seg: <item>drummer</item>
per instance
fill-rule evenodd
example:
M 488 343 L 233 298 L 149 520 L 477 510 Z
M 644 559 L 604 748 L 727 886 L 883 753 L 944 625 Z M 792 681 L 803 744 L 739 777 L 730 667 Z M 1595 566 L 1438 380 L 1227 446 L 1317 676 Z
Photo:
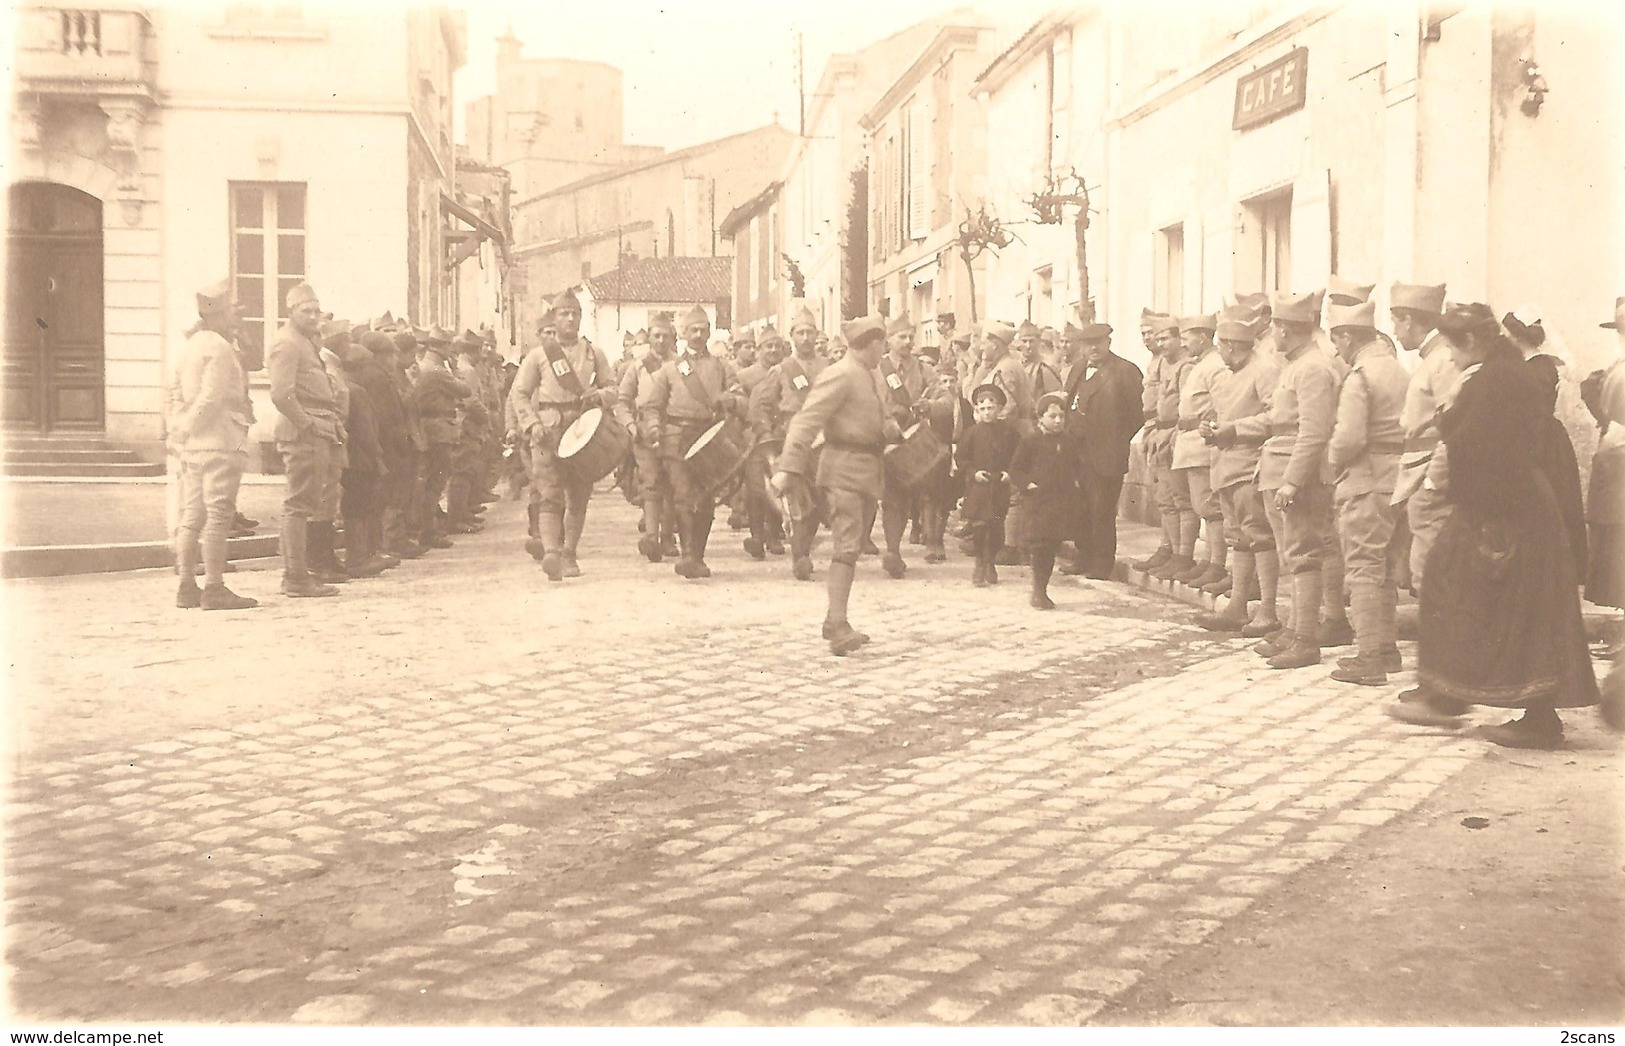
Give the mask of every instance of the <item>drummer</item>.
M 762 560 L 769 554 L 784 555 L 783 528 L 774 500 L 769 498 L 767 458 L 770 450 L 771 427 L 765 415 L 766 398 L 775 385 L 777 374 L 776 369 L 784 356 L 784 340 L 771 324 L 759 335 L 757 359 L 754 364 L 738 370 L 738 379 L 747 403 L 747 418 L 755 444 L 746 463 L 741 491 L 750 535 L 744 540 L 744 549 L 753 559 Z
M 637 408 L 652 392 L 654 377 L 675 351 L 677 339 L 675 325 L 669 313 L 659 312 L 651 319 L 648 336 L 647 352 L 628 367 L 621 381 L 615 415 L 633 437 L 633 452 L 642 507 L 642 533 L 637 549 L 652 563 L 660 563 L 664 557 L 678 555 L 675 530 L 676 517 L 671 510 L 671 492 L 665 466 L 657 449 L 637 424 Z
M 662 457 L 673 493 L 681 552 L 674 572 L 689 579 L 710 577 L 704 556 L 715 513 L 715 493 L 700 489 L 684 454 L 709 427 L 728 416 L 742 417 L 745 405 L 733 365 L 709 352 L 710 321 L 703 309 L 696 306 L 682 318 L 685 345 L 655 373 L 647 398 L 638 405 L 639 430 Z
M 791 503 L 806 503 L 811 497 L 809 486 L 815 482 L 824 499 L 834 546 L 828 577 L 828 607 L 822 631 L 835 655 L 846 655 L 869 641 L 848 622 L 848 603 L 864 535 L 872 525 L 883 486 L 882 448 L 885 441 L 900 439 L 900 428 L 887 411 L 889 392 L 876 373 L 887 332 L 882 317 L 869 316 L 842 325 L 848 346 L 845 356 L 818 377 L 801 410 L 791 419 L 772 486 Z M 822 435 L 825 446 L 814 473 L 811 454 L 812 442 Z
M 813 383 L 831 365 L 829 360 L 818 352 L 818 342 L 825 337 L 818 331 L 816 317 L 803 304 L 793 317 L 790 329 L 792 352 L 776 369 L 765 396 L 763 414 L 769 422 L 770 440 L 781 444 L 791 420 L 804 404 Z M 810 508 L 797 519 L 785 521 L 789 528 L 793 576 L 798 580 L 810 580 L 813 574 L 811 555 L 813 541 L 822 516 L 816 495 Z M 810 467 L 815 473 L 821 447 L 810 449 Z
M 897 316 L 887 327 L 887 351 L 880 357 L 879 368 L 886 387 L 888 414 L 900 429 L 907 429 L 926 417 L 931 406 L 952 408 L 938 384 L 935 368 L 914 356 L 914 327 L 908 316 Z M 913 514 L 917 491 L 901 487 L 887 475 L 885 479 L 880 509 L 886 546 L 882 560 L 883 569 L 894 579 L 902 578 L 907 571 L 901 552 L 901 542 Z
M 538 538 L 527 539 L 526 548 L 552 581 L 581 575 L 577 554 L 592 484 L 577 480 L 560 466 L 556 451 L 564 430 L 586 410 L 595 407 L 612 408 L 618 394 L 606 356 L 578 333 L 582 309 L 574 294 L 567 289 L 554 300 L 551 311 L 557 337 L 544 337 L 523 359 L 509 394 L 522 437 L 530 441 L 530 480 L 539 508 Z

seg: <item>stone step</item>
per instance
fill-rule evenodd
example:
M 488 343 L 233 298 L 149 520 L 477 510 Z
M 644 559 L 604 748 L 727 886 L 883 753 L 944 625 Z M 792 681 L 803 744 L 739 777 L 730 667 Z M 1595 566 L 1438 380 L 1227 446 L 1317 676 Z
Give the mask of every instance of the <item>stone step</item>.
M 0 460 L 5 464 L 105 464 L 138 463 L 142 460 L 133 450 L 109 446 L 93 449 L 42 447 L 19 448 L 7 445 Z
M 96 450 L 123 451 L 123 447 L 100 436 L 91 435 L 75 436 L 42 436 L 35 434 L 4 433 L 1 437 L 7 450 Z
M 0 464 L 0 474 L 15 477 L 77 477 L 92 478 L 115 477 L 152 477 L 163 476 L 166 470 L 164 463 L 153 463 L 137 460 L 108 462 L 104 461 L 83 463 L 69 462 L 16 462 L 7 460 Z

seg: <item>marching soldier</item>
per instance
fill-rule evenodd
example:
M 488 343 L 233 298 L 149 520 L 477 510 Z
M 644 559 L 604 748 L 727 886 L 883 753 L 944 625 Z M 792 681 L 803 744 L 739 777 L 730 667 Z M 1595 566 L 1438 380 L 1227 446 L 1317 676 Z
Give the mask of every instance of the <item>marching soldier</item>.
M 770 426 L 764 415 L 767 390 L 774 388 L 775 369 L 783 358 L 784 341 L 775 328 L 768 326 L 760 336 L 756 361 L 738 371 L 738 380 L 746 402 L 746 415 L 755 443 L 743 469 L 742 495 L 746 512 L 749 535 L 744 541 L 744 549 L 753 559 L 762 560 L 769 554 L 782 555 L 785 551 L 782 541 L 782 525 L 768 492 L 769 474 L 767 460 L 770 448 L 765 441 L 771 439 Z
M 1261 455 L 1258 485 L 1293 592 L 1291 623 L 1255 648 L 1274 669 L 1298 668 L 1320 663 L 1323 582 L 1321 569 L 1334 509 L 1325 454 L 1335 415 L 1338 378 L 1330 360 L 1315 345 L 1315 333 L 1319 328 L 1320 294 L 1277 295 L 1270 322 L 1284 362 L 1270 401 L 1269 434 Z
M 682 318 L 685 346 L 655 374 L 649 397 L 639 405 L 640 429 L 662 456 L 673 493 L 681 550 L 674 572 L 691 580 L 711 576 L 703 559 L 715 515 L 714 493 L 700 489 L 684 454 L 707 429 L 729 414 L 740 416 L 744 411 L 743 397 L 733 365 L 709 352 L 710 321 L 698 305 Z
M 872 315 L 842 326 L 849 347 L 843 358 L 820 375 L 801 410 L 791 420 L 772 485 L 790 501 L 805 504 L 812 497 L 806 487 L 814 482 L 822 491 L 834 546 L 828 575 L 828 606 L 822 632 L 835 655 L 842 656 L 866 644 L 868 637 L 850 626 L 847 608 L 864 536 L 870 529 L 883 488 L 882 450 L 886 441 L 901 436 L 896 422 L 886 415 L 889 391 L 876 374 L 886 337 L 883 319 Z M 811 445 L 821 435 L 825 444 L 815 472 L 812 467 Z
M 1271 396 L 1278 383 L 1281 367 L 1275 353 L 1257 346 L 1260 325 L 1244 307 L 1225 311 L 1218 324 L 1218 351 L 1229 373 L 1212 387 L 1213 415 L 1199 430 L 1216 449 L 1210 472 L 1210 487 L 1217 492 L 1227 541 L 1233 555 L 1233 574 L 1229 601 L 1221 613 L 1197 615 L 1196 624 L 1211 631 L 1240 632 L 1244 638 L 1262 638 L 1280 629 L 1277 606 L 1280 566 L 1276 543 L 1256 481 L 1264 442 L 1269 438 Z M 1260 594 L 1259 607 L 1249 616 L 1249 594 L 1256 579 Z
M 815 381 L 831 364 L 817 349 L 820 335 L 814 315 L 804 304 L 791 321 L 791 354 L 781 362 L 767 387 L 765 411 L 771 415 L 772 440 L 783 443 L 791 420 L 802 408 Z M 821 501 L 815 494 L 803 508 L 800 517 L 788 520 L 793 576 L 798 580 L 810 580 L 813 574 L 811 555 L 812 544 L 822 517 Z M 808 450 L 810 472 L 816 474 L 821 445 Z
M 1181 376 L 1172 459 L 1173 474 L 1206 531 L 1206 559 L 1172 578 L 1195 588 L 1219 584 L 1226 576 L 1226 549 L 1222 512 L 1211 482 L 1213 447 L 1202 438 L 1200 424 L 1213 415 L 1213 388 L 1229 371 L 1213 344 L 1217 318 L 1211 314 L 1180 319 L 1180 338 L 1189 363 Z M 1190 558 L 1194 561 L 1194 533 Z M 1185 535 L 1181 529 L 1182 551 Z
M 886 401 L 888 413 L 900 430 L 908 428 L 923 416 L 931 402 L 942 398 L 934 368 L 913 356 L 914 327 L 907 316 L 898 316 L 887 327 L 887 351 L 877 363 L 887 391 Z M 888 474 L 884 479 L 880 511 L 883 533 L 886 544 L 882 559 L 882 567 L 891 578 L 899 579 L 905 576 L 906 566 L 901 553 L 901 544 L 913 512 L 915 492 L 901 488 Z
M 451 340 L 448 332 L 437 326 L 428 331 L 420 345 L 415 391 L 426 444 L 421 466 L 423 484 L 417 507 L 418 526 L 426 544 L 436 547 L 451 547 L 446 524 L 439 515 L 438 506 L 447 486 L 454 452 L 460 438 L 459 407 L 471 393 L 469 387 L 453 375 L 448 368 Z
M 1328 446 L 1328 462 L 1335 481 L 1335 502 L 1358 654 L 1340 661 L 1332 679 L 1363 685 L 1383 685 L 1388 673 L 1401 670 L 1395 621 L 1397 583 L 1390 552 L 1396 512 L 1391 500 L 1404 443 L 1400 417 L 1409 379 L 1392 346 L 1375 329 L 1374 304 L 1367 302 L 1356 305 L 1330 305 L 1327 309 L 1332 338 L 1349 370 L 1339 393 L 1335 425 Z
M 633 437 L 633 454 L 638 475 L 637 484 L 642 506 L 642 534 L 638 543 L 639 552 L 651 563 L 659 563 L 667 555 L 676 555 L 674 526 L 676 519 L 669 511 L 671 499 L 670 484 L 658 448 L 649 442 L 649 436 L 637 423 L 639 405 L 652 393 L 653 378 L 671 357 L 676 347 L 676 329 L 671 317 L 662 311 L 651 319 L 646 354 L 626 369 L 620 384 L 615 416 Z
M 526 549 L 540 563 L 550 581 L 581 576 L 577 553 L 592 488 L 559 465 L 558 441 L 570 424 L 594 406 L 612 410 L 618 394 L 605 355 L 579 334 L 581 307 L 573 292 L 567 289 L 555 298 L 550 312 L 557 331 L 557 338 L 544 337 L 522 362 L 509 393 L 522 434 L 530 441 L 532 495 L 538 505 L 540 538 L 527 540 Z

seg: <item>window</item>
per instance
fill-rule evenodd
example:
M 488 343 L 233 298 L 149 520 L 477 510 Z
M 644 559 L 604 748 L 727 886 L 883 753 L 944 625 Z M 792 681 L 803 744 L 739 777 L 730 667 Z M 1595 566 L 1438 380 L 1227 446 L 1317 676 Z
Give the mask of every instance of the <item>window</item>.
M 306 187 L 304 183 L 230 183 L 231 270 L 236 299 L 242 311 L 242 334 L 252 348 L 262 352 L 270 335 L 288 316 L 286 297 L 289 290 L 306 277 Z
M 1156 234 L 1157 251 L 1154 275 L 1153 300 L 1157 311 L 1178 316 L 1183 310 L 1184 243 L 1184 227 L 1182 223 L 1164 228 Z
M 1249 238 L 1256 254 L 1253 260 L 1253 271 L 1257 278 L 1258 289 L 1268 292 L 1288 292 L 1291 288 L 1291 241 L 1292 191 L 1288 190 L 1249 201 L 1246 208 L 1249 225 L 1257 234 Z

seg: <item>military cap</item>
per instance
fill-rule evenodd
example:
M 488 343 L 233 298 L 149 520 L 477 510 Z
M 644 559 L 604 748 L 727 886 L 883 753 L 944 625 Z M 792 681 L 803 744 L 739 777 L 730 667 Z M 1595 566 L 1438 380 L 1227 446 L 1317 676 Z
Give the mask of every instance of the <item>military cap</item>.
M 1390 309 L 1403 309 L 1435 315 L 1440 314 L 1444 309 L 1446 285 L 1416 285 L 1394 282 L 1390 292 Z
M 555 310 L 568 307 L 574 309 L 578 314 L 582 311 L 579 300 L 572 289 L 567 288 L 556 296 L 551 304 L 551 308 Z
M 884 318 L 873 314 L 842 323 L 842 333 L 850 349 L 860 348 L 876 338 L 884 338 L 886 334 L 886 324 Z
M 905 314 L 901 314 L 889 320 L 886 327 L 886 332 L 888 336 L 906 333 L 913 333 L 914 325 L 909 317 Z
M 1329 278 L 1326 293 L 1334 304 L 1351 305 L 1369 301 L 1376 284 L 1360 285 L 1334 273 Z
M 662 311 L 655 314 L 650 318 L 649 324 L 649 328 L 651 332 L 657 329 L 669 330 L 675 332 L 675 324 L 673 318 L 669 312 Z
M 1222 319 L 1218 322 L 1216 332 L 1218 340 L 1251 343 L 1255 341 L 1258 333 L 1257 328 L 1251 324 L 1244 321 L 1233 319 Z
M 1375 328 L 1375 303 L 1365 301 L 1354 304 L 1342 304 L 1334 301 L 1327 308 L 1328 327 L 1334 330 L 1341 327 L 1358 327 Z
M 1000 322 L 991 322 L 984 327 L 983 332 L 984 336 L 991 338 L 1003 346 L 1009 346 L 1015 335 L 1015 328 L 1008 324 Z
M 390 312 L 387 311 L 376 319 L 372 321 L 371 326 L 374 330 L 383 331 L 391 331 L 396 327 L 397 322 Z
M 349 343 L 353 324 L 348 321 L 342 320 L 330 320 L 321 324 L 319 331 L 322 342 L 330 346 Z
M 967 346 L 971 343 L 972 337 L 971 332 L 962 330 L 954 331 L 954 333 L 949 343 L 956 345 Z
M 557 322 L 556 316 L 553 309 L 549 308 L 538 318 L 537 325 L 537 329 L 540 330 L 550 326 L 556 326 Z
M 817 319 L 808 307 L 804 303 L 796 311 L 791 321 L 790 328 L 793 332 L 797 327 L 807 326 L 812 328 L 816 331 L 818 327 Z
M 1024 320 L 1019 326 L 1016 331 L 1017 337 L 1038 336 L 1042 333 L 1039 328 L 1029 320 Z
M 732 342 L 735 347 L 747 344 L 754 345 L 756 342 L 756 335 L 754 331 L 748 328 L 742 328 L 734 333 Z M 693 321 L 689 319 L 685 319 L 685 324 Z
M 233 301 L 231 282 L 227 278 L 196 292 L 196 301 L 199 314 L 215 312 L 226 309 Z
M 453 344 L 462 352 L 476 351 L 481 348 L 483 343 L 478 335 L 473 331 L 466 329 L 455 337 Z
M 682 317 L 682 325 L 685 329 L 690 326 L 702 323 L 708 326 L 710 325 L 710 321 L 709 317 L 701 306 L 695 305 Z
M 375 330 L 368 330 L 360 337 L 360 344 L 374 355 L 394 353 L 397 348 L 397 341 L 388 334 Z
M 1167 330 L 1179 331 L 1179 320 L 1170 315 L 1159 313 L 1153 313 L 1146 319 L 1153 333 L 1160 333 Z
M 311 303 L 318 303 L 319 299 L 314 290 L 307 282 L 301 281 L 288 290 L 285 300 L 285 304 L 290 311 L 304 304 Z
M 452 344 L 452 337 L 448 331 L 437 325 L 429 329 L 423 341 L 430 347 L 447 348 Z
M 970 399 L 973 406 L 984 398 L 992 398 L 1001 409 L 1008 402 L 1006 394 L 1003 389 L 993 383 L 983 383 L 972 390 Z
M 403 353 L 416 353 L 418 346 L 418 339 L 410 329 L 397 331 L 394 335 L 394 342 L 398 350 Z
M 1187 316 L 1179 318 L 1179 328 L 1182 333 L 1189 331 L 1205 330 L 1212 334 L 1217 328 L 1217 317 L 1212 314 Z
M 1318 292 L 1298 295 L 1283 293 L 1274 296 L 1272 300 L 1272 313 L 1275 320 L 1318 326 L 1320 317 L 1320 304 Z
M 1625 296 L 1616 297 L 1615 310 L 1615 318 L 1613 322 L 1600 323 L 1598 327 L 1609 329 L 1625 329 Z
M 1439 330 L 1447 335 L 1472 334 L 1483 335 L 1492 333 L 1499 330 L 1499 325 L 1493 312 L 1488 305 L 1480 303 L 1450 303 L 1445 305 L 1437 325 Z
M 763 329 L 759 338 L 759 343 L 763 344 L 774 341 L 782 341 L 784 340 L 777 330 L 770 324 Z

